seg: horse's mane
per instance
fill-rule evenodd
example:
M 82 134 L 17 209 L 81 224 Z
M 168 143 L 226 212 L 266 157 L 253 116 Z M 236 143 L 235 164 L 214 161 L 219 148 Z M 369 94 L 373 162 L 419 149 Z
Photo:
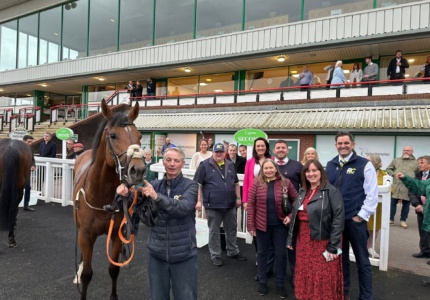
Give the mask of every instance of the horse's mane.
M 93 141 L 92 150 L 92 157 L 91 162 L 92 164 L 95 160 L 97 154 L 97 150 L 99 146 L 103 133 L 104 135 L 105 128 L 108 123 L 110 127 L 115 126 L 122 126 L 127 124 L 128 123 L 133 123 L 127 114 L 120 112 L 118 112 L 113 115 L 109 121 L 105 118 L 104 117 L 96 133 L 95 137 Z

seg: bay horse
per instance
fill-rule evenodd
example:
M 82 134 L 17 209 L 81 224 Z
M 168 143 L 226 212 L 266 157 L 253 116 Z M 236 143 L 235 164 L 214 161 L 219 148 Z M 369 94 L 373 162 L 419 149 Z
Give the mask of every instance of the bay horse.
M 18 210 L 18 206 L 23 197 L 25 185 L 29 182 L 30 178 L 33 155 L 29 146 L 22 141 L 14 139 L 7 138 L 5 139 L 0 139 L 0 223 L 0 227 L 1 231 L 8 230 L 8 237 L 9 247 L 12 248 L 18 246 L 15 240 L 14 229 Z
M 81 300 L 86 299 L 88 287 L 93 273 L 91 264 L 94 244 L 98 236 L 108 233 L 111 218 L 115 218 L 111 237 L 112 247 L 112 260 L 117 262 L 122 248 L 122 243 L 118 235 L 121 220 L 124 216 L 123 212 L 113 214 L 103 209 L 104 207 L 113 203 L 117 186 L 122 182 L 131 185 L 142 183 L 145 171 L 145 167 L 142 157 L 143 152 L 140 147 L 141 135 L 133 123 L 139 113 L 139 107 L 138 102 L 128 114 L 122 113 L 113 113 L 103 99 L 101 106 L 104 118 L 99 127 L 93 141 L 93 145 L 91 150 L 86 151 L 77 158 L 74 170 L 75 174 L 73 195 L 75 195 L 74 204 L 74 217 L 78 230 L 78 243 L 81 253 L 82 265 L 82 271 L 80 275 L 80 281 L 82 285 Z M 116 289 L 119 272 L 119 266 L 109 263 L 109 273 L 112 281 L 111 300 L 118 299 Z

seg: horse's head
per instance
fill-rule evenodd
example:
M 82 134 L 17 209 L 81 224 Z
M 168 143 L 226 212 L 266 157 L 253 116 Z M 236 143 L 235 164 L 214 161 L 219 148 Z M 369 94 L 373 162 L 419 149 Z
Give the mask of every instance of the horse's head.
M 145 165 L 143 161 L 143 151 L 140 144 L 141 134 L 137 129 L 133 122 L 137 118 L 139 111 L 139 104 L 137 103 L 128 115 L 123 113 L 113 113 L 104 100 L 102 102 L 102 113 L 107 121 L 101 140 L 105 145 L 106 162 L 110 167 L 114 167 L 119 175 L 121 181 L 131 186 L 143 182 L 145 170 Z

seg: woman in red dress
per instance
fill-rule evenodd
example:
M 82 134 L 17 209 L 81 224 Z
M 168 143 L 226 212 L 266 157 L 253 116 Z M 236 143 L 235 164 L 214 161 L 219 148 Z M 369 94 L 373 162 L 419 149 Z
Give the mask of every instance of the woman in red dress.
M 302 187 L 294 204 L 292 219 L 287 242 L 287 246 L 290 250 L 296 240 L 295 295 L 297 299 L 303 300 L 332 299 L 330 300 L 344 299 L 343 286 L 342 263 L 340 246 L 342 233 L 344 226 L 344 212 L 343 201 L 340 193 L 334 186 L 330 185 L 325 171 L 320 162 L 316 160 L 308 160 L 304 166 L 302 173 Z

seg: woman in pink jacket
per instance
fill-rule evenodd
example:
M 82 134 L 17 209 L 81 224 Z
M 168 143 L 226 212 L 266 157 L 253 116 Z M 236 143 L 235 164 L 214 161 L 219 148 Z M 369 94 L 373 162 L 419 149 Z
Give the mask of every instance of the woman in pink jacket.
M 268 141 L 263 138 L 257 138 L 254 142 L 252 159 L 251 157 L 246 163 L 245 169 L 243 186 L 242 195 L 242 201 L 244 204 L 244 209 L 247 210 L 248 195 L 252 185 L 253 181 L 260 173 L 261 165 L 266 158 L 271 158 L 270 150 Z
M 285 288 L 286 262 L 286 244 L 288 231 L 286 226 L 290 221 L 292 215 L 286 216 L 282 210 L 283 197 L 288 197 L 288 201 L 293 203 L 298 194 L 290 180 L 282 177 L 277 166 L 273 160 L 269 159 L 265 159 L 262 164 L 260 174 L 254 180 L 249 192 L 247 216 L 247 226 L 248 230 L 252 236 L 256 237 L 258 247 L 257 256 L 258 266 L 257 271 L 259 284 L 258 293 L 262 295 L 268 294 L 267 281 L 267 265 L 269 252 L 269 248 L 273 245 L 276 261 L 275 266 L 277 293 L 281 298 L 285 298 L 287 295 Z

